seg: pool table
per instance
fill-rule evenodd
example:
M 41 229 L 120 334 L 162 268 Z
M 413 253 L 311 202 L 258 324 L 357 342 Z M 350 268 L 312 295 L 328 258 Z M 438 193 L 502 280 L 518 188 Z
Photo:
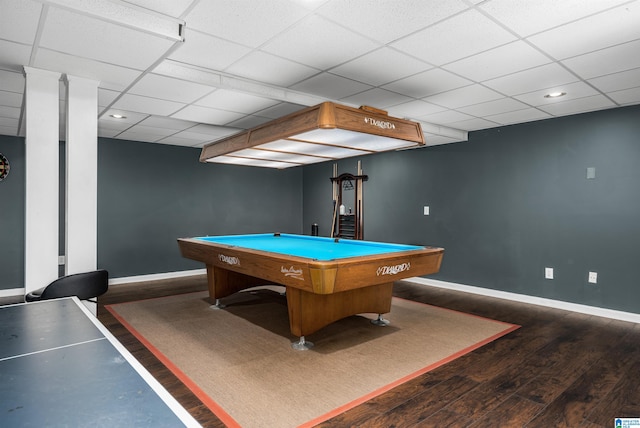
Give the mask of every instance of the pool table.
M 219 299 L 244 289 L 267 284 L 285 285 L 291 333 L 300 337 L 299 343 L 304 344 L 304 337 L 333 322 L 348 316 L 363 313 L 383 314 L 390 312 L 393 282 L 401 279 L 435 273 L 439 270 L 444 252 L 443 248 L 437 248 L 366 241 L 279 233 L 244 235 L 211 236 L 177 239 L 183 257 L 206 263 L 209 294 L 212 301 L 219 305 Z

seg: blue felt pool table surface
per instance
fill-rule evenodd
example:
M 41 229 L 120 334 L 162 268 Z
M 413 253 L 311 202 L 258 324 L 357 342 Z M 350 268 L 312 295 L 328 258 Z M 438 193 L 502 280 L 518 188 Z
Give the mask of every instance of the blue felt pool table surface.
M 262 251 L 312 259 L 320 261 L 325 261 L 356 257 L 385 254 L 396 252 L 419 250 L 425 248 L 420 246 L 345 239 L 339 239 L 324 237 L 288 234 L 264 233 L 266 234 L 236 235 L 201 237 L 194 238 L 203 241 Z

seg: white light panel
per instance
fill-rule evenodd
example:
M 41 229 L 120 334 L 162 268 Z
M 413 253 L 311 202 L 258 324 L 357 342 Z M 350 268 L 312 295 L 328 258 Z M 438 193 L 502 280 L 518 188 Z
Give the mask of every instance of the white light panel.
M 375 152 L 393 150 L 408 147 L 416 144 L 415 143 L 403 140 L 373 135 L 341 129 L 319 129 L 300 134 L 291 138 L 293 139 L 351 148 L 352 149 L 363 150 L 371 152 Z
M 297 153 L 322 157 L 333 159 L 337 159 L 342 158 L 368 154 L 368 152 L 364 151 L 341 147 L 303 142 L 287 140 L 279 140 L 274 142 L 261 145 L 257 147 L 270 150 L 291 153 Z
M 288 163 L 308 164 L 326 161 L 329 160 L 326 158 L 296 154 L 265 150 L 254 148 L 256 149 L 246 149 L 232 153 L 233 157 L 239 157 L 257 159 L 290 162 Z
M 230 156 L 219 156 L 206 161 L 212 163 L 217 163 L 249 166 L 262 167 L 282 169 L 292 167 L 299 166 L 302 164 L 262 160 L 255 159 L 241 158 Z

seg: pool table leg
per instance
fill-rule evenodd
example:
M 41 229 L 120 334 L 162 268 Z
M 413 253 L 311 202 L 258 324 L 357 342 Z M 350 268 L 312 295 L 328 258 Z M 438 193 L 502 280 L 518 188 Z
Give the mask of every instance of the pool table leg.
M 286 292 L 291 333 L 296 336 L 303 337 L 312 333 L 340 319 L 353 315 L 363 313 L 372 313 L 381 314 L 390 312 L 392 295 L 393 282 L 376 285 L 329 294 L 317 294 L 292 287 L 288 287 Z
M 212 265 L 207 265 L 207 278 L 210 302 L 217 309 L 225 307 L 220 301 L 221 298 L 229 296 L 241 290 L 257 286 L 273 284 L 273 282 L 232 271 Z
M 385 319 L 384 318 L 382 313 L 379 313 L 377 319 L 371 320 L 371 323 L 378 326 L 386 326 L 390 324 L 390 321 L 389 321 Z

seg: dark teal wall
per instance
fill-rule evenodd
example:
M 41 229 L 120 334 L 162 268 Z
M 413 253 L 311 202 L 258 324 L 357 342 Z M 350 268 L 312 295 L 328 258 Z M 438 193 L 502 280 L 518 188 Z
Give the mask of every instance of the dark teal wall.
M 364 187 L 366 239 L 442 246 L 446 250 L 441 272 L 433 278 L 451 282 L 626 311 L 640 313 L 640 293 L 635 274 L 640 261 L 640 224 L 638 217 L 640 206 L 640 105 L 470 133 L 468 142 L 362 157 L 363 169 L 369 178 Z M 201 268 L 200 264 L 181 258 L 175 240 L 179 236 L 277 231 L 309 234 L 312 223 L 319 223 L 321 235 L 329 235 L 331 224 L 331 162 L 283 171 L 198 163 L 199 149 L 100 139 L 98 175 L 98 263 L 118 277 Z M 24 263 L 24 139 L 0 135 L 0 150 L 12 163 L 11 175 L 0 184 L 2 244 L 0 248 L 0 290 L 22 287 Z M 357 158 L 340 161 L 339 171 L 355 173 Z M 555 280 L 544 280 L 544 267 L 555 268 Z M 598 285 L 587 283 L 587 272 L 598 271 Z M 586 179 L 586 168 L 596 168 L 596 179 Z M 430 205 L 431 216 L 422 216 L 423 206 Z
M 98 145 L 98 266 L 109 270 L 112 278 L 204 268 L 202 264 L 180 257 L 176 238 L 204 235 L 275 231 L 293 233 L 302 233 L 302 169 L 278 170 L 198 163 L 199 149 L 100 138 Z M 25 146 L 23 138 L 0 136 L 0 150 L 11 162 L 11 173 L 0 185 L 0 198 L 2 205 L 0 212 L 0 290 L 24 287 Z M 64 202 L 62 202 L 60 212 L 60 254 L 64 254 Z M 64 175 L 60 173 L 61 201 L 64 201 Z M 61 145 L 61 167 L 64 168 L 64 145 Z
M 640 313 L 640 293 L 636 273 L 640 260 L 640 190 L 640 107 L 636 106 L 492 129 L 471 133 L 467 142 L 362 157 L 363 169 L 370 179 L 364 185 L 365 239 L 441 246 L 446 249 L 441 272 L 433 277 L 445 281 L 607 308 Z M 320 223 L 321 234 L 328 234 L 331 221 L 331 164 L 308 166 L 304 174 L 304 223 Z M 356 172 L 356 158 L 339 162 L 339 172 Z M 544 280 L 544 267 L 554 267 L 555 280 Z M 588 271 L 597 271 L 598 285 L 587 283 Z M 596 168 L 596 179 L 586 179 L 587 167 Z M 423 216 L 423 205 L 430 206 L 431 216 Z
M 176 241 L 178 237 L 279 231 L 293 233 L 301 233 L 302 207 L 301 169 L 278 170 L 198 163 L 200 149 L 99 138 L 98 195 L 98 259 L 100 267 L 108 269 L 113 277 L 118 277 L 204 268 L 203 264 L 181 258 Z

